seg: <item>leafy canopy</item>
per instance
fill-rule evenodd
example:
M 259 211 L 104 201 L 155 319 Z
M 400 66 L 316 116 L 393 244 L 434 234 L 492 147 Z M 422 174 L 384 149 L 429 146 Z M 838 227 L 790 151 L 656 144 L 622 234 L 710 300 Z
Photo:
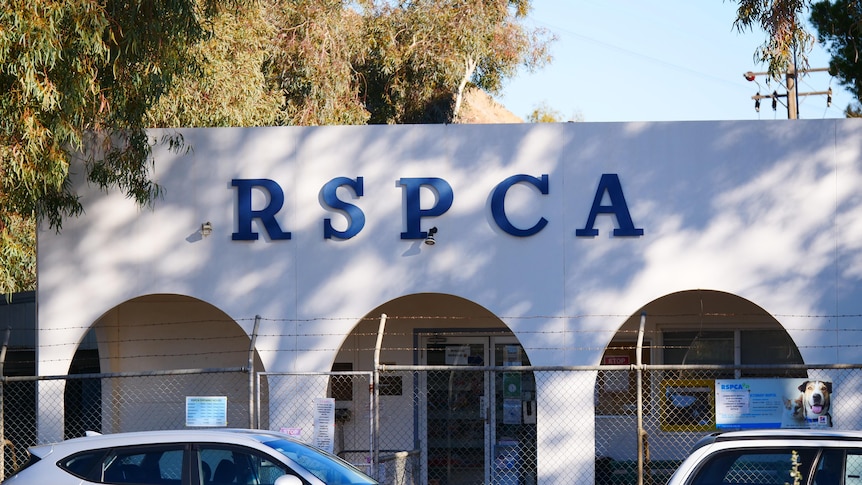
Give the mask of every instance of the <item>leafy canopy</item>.
M 858 0 L 839 0 L 835 1 L 821 1 L 812 6 L 811 22 L 818 32 L 818 41 L 827 47 L 832 57 L 830 63 L 830 72 L 855 96 L 856 101 L 846 108 L 847 116 L 858 117 L 862 116 L 862 106 L 859 102 L 862 97 L 862 44 L 862 3 Z
M 496 93 L 520 66 L 536 68 L 549 60 L 548 47 L 553 38 L 541 30 L 529 30 L 522 24 L 531 4 L 527 0 L 103 0 L 6 0 L 0 4 L 0 275 L 0 293 L 31 289 L 35 278 L 34 220 L 60 231 L 64 218 L 78 216 L 84 209 L 71 187 L 69 176 L 83 177 L 106 190 L 118 189 L 142 205 L 156 201 L 160 188 L 151 179 L 151 147 L 158 142 L 182 149 L 182 138 L 148 139 L 146 127 L 304 125 L 439 122 L 456 119 L 461 97 L 468 83 Z M 84 173 L 70 174 L 71 167 L 83 167 Z
M 173 75 L 189 66 L 188 48 L 206 35 L 200 21 L 204 13 L 193 0 L 6 0 L 0 4 L 0 242 L 0 293 L 30 288 L 31 277 L 19 278 L 22 268 L 34 267 L 33 257 L 24 257 L 24 248 L 33 243 L 33 219 L 43 220 L 59 231 L 64 217 L 80 215 L 82 207 L 68 180 L 73 162 L 81 162 L 88 180 L 104 188 L 115 187 L 143 205 L 157 197 L 160 189 L 149 178 L 149 154 L 153 141 L 146 138 L 146 115 L 156 99 L 170 86 Z M 214 5 L 199 5 L 208 12 Z

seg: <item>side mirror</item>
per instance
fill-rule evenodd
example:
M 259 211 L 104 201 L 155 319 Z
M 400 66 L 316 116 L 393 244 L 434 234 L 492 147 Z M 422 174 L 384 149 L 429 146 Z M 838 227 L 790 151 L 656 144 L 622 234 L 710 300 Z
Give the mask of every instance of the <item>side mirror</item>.
M 286 474 L 279 477 L 275 480 L 274 485 L 302 485 L 303 483 L 300 478 L 293 475 Z

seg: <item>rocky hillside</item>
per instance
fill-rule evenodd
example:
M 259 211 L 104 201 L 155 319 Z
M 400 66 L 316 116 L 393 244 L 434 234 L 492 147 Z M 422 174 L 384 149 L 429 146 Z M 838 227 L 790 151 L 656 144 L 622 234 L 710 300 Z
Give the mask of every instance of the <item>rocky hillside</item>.
M 490 96 L 482 90 L 475 88 L 468 88 L 465 94 L 459 118 L 456 123 L 471 124 L 514 123 L 522 123 L 525 121 L 509 111 Z

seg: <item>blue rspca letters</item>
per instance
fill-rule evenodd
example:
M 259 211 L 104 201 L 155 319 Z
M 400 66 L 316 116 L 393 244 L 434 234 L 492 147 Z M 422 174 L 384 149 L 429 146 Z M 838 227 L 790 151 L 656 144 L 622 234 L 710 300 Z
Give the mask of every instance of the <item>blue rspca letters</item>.
M 253 219 L 259 220 L 271 241 L 291 240 L 291 233 L 282 229 L 276 217 L 284 202 L 284 192 L 278 183 L 270 179 L 256 179 L 232 179 L 231 184 L 237 190 L 237 231 L 232 234 L 232 240 L 245 241 L 257 240 L 260 236 L 252 228 Z M 450 184 L 444 179 L 435 177 L 401 178 L 395 183 L 403 189 L 406 230 L 399 235 L 404 240 L 417 240 L 426 238 L 427 232 L 421 230 L 422 219 L 442 216 L 450 209 L 454 201 L 454 192 Z M 636 237 L 644 235 L 644 229 L 635 227 L 617 174 L 602 174 L 584 227 L 576 230 L 575 235 L 579 237 L 594 237 L 599 235 L 599 230 L 594 227 L 597 217 L 602 214 L 614 216 L 617 227 L 612 231 L 615 237 Z M 350 239 L 359 234 L 365 224 L 365 214 L 357 205 L 340 199 L 336 193 L 339 188 L 344 187 L 352 191 L 356 200 L 364 196 L 364 178 L 335 177 L 321 188 L 321 199 L 328 209 L 342 213 L 349 223 L 343 232 L 333 228 L 330 217 L 323 220 L 323 239 Z M 550 222 L 542 216 L 531 227 L 519 227 L 511 222 L 505 211 L 505 199 L 510 188 L 517 184 L 533 185 L 542 195 L 549 195 L 549 175 L 543 174 L 539 177 L 523 174 L 507 177 L 492 190 L 490 210 L 494 222 L 503 232 L 516 237 L 528 237 L 539 233 Z M 252 209 L 252 191 L 256 188 L 269 195 L 265 208 Z M 422 209 L 420 202 L 422 189 L 431 190 L 437 196 L 433 207 Z M 602 205 L 606 195 L 609 205 Z

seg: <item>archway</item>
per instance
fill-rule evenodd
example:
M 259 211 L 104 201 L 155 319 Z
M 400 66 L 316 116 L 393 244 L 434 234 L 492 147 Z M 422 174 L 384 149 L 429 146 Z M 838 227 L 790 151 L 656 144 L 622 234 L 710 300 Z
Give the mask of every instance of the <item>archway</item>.
M 643 364 L 670 366 L 642 373 L 642 392 L 644 437 L 653 461 L 674 460 L 704 434 L 715 430 L 714 386 L 717 379 L 799 377 L 806 375 L 804 371 L 793 369 L 769 369 L 770 365 L 803 364 L 799 350 L 786 330 L 773 316 L 751 301 L 730 293 L 712 290 L 689 290 L 666 295 L 647 304 L 629 317 L 618 329 L 603 353 L 601 365 L 628 365 L 637 362 L 636 346 L 642 315 L 645 321 L 641 359 Z M 637 375 L 635 370 L 603 370 L 598 372 L 595 391 L 596 401 L 596 455 L 615 462 L 633 463 L 637 457 Z M 685 370 L 684 365 L 713 366 L 709 368 Z M 597 468 L 597 481 L 603 471 Z
M 461 369 L 465 367 L 529 366 L 529 357 L 517 338 L 500 318 L 476 303 L 453 295 L 426 293 L 404 296 L 387 302 L 368 313 L 345 340 L 339 352 L 333 369 L 371 370 L 380 316 L 387 315 L 380 361 L 387 365 L 415 365 L 420 370 L 385 372 L 381 373 L 379 443 L 383 451 L 412 451 L 419 461 L 416 465 L 423 475 L 421 483 L 512 483 L 520 477 L 535 481 L 537 446 L 535 406 L 535 379 L 532 372 L 511 372 Z M 361 435 L 356 423 L 344 423 L 345 436 Z M 338 408 L 346 408 L 352 403 L 335 401 Z
M 181 428 L 185 426 L 185 399 L 190 396 L 223 396 L 227 398 L 228 422 L 241 427 L 249 423 L 249 373 L 239 370 L 248 366 L 250 338 L 237 323 L 223 312 L 209 303 L 187 296 L 172 294 L 152 294 L 126 301 L 104 313 L 92 326 L 80 343 L 69 370 L 70 375 L 109 373 L 115 376 L 108 378 L 70 378 L 65 388 L 65 437 L 76 437 L 88 430 L 112 432 L 159 428 Z M 264 370 L 256 351 L 254 358 L 254 370 Z M 218 369 L 233 369 L 233 372 L 214 372 Z M 151 375 L 155 370 L 162 375 Z

